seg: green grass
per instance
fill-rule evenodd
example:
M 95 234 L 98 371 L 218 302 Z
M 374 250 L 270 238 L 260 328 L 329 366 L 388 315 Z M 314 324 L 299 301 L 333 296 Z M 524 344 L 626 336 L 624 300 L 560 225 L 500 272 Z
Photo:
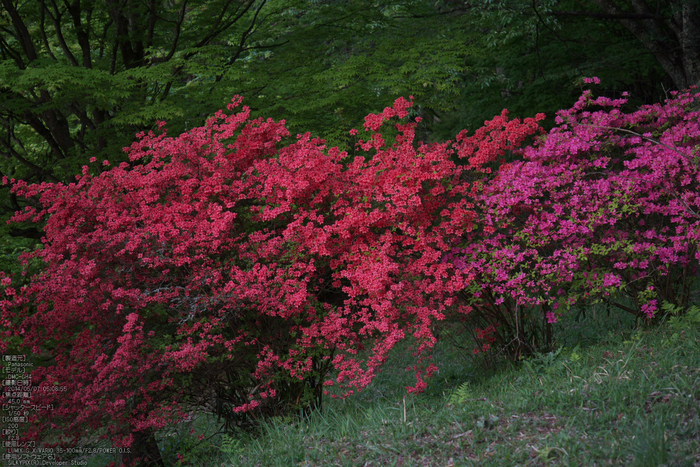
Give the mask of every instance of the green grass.
M 442 370 L 432 379 L 425 394 L 405 397 L 404 387 L 413 383 L 414 377 L 403 369 L 412 361 L 407 347 L 398 348 L 371 386 L 351 399 L 327 401 L 323 409 L 309 416 L 272 420 L 262 426 L 259 435 L 218 435 L 214 422 L 204 416 L 167 433 L 158 434 L 167 465 L 176 465 L 175 452 L 185 455 L 186 461 L 178 465 L 207 466 L 504 466 L 567 466 L 571 465 L 700 466 L 700 313 L 646 330 L 633 330 L 634 323 L 624 318 L 600 315 L 560 323 L 558 341 L 566 343 L 556 351 L 515 364 L 486 365 L 446 342 L 438 347 L 434 358 Z M 206 436 L 202 442 L 188 432 L 192 429 Z M 107 458 L 93 459 L 91 465 L 105 465 Z

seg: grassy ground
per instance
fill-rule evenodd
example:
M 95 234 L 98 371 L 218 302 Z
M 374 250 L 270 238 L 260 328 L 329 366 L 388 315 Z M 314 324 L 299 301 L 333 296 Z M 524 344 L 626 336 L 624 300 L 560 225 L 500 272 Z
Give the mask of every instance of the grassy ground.
M 484 366 L 482 361 L 469 357 L 467 352 L 445 343 L 437 349 L 435 358 L 442 368 L 423 395 L 405 397 L 404 386 L 412 384 L 412 375 L 402 370 L 410 363 L 410 351 L 399 349 L 370 388 L 351 399 L 329 401 L 323 410 L 308 417 L 291 417 L 267 422 L 259 436 L 239 435 L 231 437 L 215 434 L 215 425 L 205 416 L 168 433 L 161 433 L 159 442 L 168 465 L 176 465 L 175 452 L 186 455 L 181 465 L 206 466 L 502 466 L 597 465 L 672 466 L 700 466 L 700 313 L 647 330 L 635 330 L 632 322 L 621 316 L 601 313 L 559 323 L 559 350 L 516 364 Z M 105 465 L 110 458 L 92 458 L 90 465 Z M 201 442 L 189 431 L 206 434 Z

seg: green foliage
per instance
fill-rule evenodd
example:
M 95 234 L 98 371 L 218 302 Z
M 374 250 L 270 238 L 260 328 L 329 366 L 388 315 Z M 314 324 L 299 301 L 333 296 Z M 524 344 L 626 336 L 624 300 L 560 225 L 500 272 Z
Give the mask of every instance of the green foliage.
M 700 324 L 700 308 L 696 305 L 692 305 L 686 310 L 678 306 L 668 302 L 664 302 L 661 307 L 668 317 L 668 323 L 675 331 L 679 331 L 691 329 L 696 329 Z
M 221 439 L 221 444 L 217 447 L 225 456 L 229 457 L 235 457 L 242 450 L 243 444 L 243 440 L 239 438 L 235 438 L 230 436 L 226 434 L 222 434 Z
M 531 357 L 523 361 L 523 363 L 528 372 L 534 375 L 540 376 L 544 374 L 550 374 L 561 368 L 560 361 L 558 358 L 564 347 L 559 347 L 556 351 L 541 353 L 537 352 Z
M 465 57 L 481 53 L 476 31 L 464 28 L 460 17 L 443 13 L 438 3 L 419 0 L 381 2 L 371 0 L 360 0 L 351 2 L 318 3 L 316 7 L 285 17 L 289 29 L 280 39 L 284 45 L 268 49 L 264 48 L 270 40 L 261 40 L 245 57 L 243 66 L 229 69 L 224 79 L 240 90 L 252 108 L 274 118 L 287 118 L 292 133 L 309 131 L 344 149 L 352 149 L 355 141 L 347 134 L 351 128 L 361 126 L 363 117 L 369 112 L 376 112 L 391 104 L 398 95 L 413 95 L 420 107 L 431 109 L 448 110 L 454 108 L 454 100 L 461 92 L 461 78 L 468 69 L 465 65 Z
M 211 93 L 219 84 L 225 69 L 237 61 L 248 42 L 261 33 L 270 38 L 277 32 L 273 27 L 259 30 L 260 14 L 264 11 L 266 20 L 273 21 L 282 7 L 271 8 L 265 0 L 234 2 L 219 0 L 195 0 L 187 2 L 174 2 L 159 0 L 148 5 L 140 2 L 123 2 L 113 7 L 102 2 L 74 2 L 61 7 L 54 2 L 32 2 L 20 4 L 8 1 L 0 15 L 0 96 L 2 100 L 0 126 L 3 136 L 3 151 L 8 156 L 0 166 L 3 176 L 70 181 L 90 157 L 107 158 L 113 162 L 123 159 L 122 148 L 131 142 L 135 133 L 153 128 L 157 120 L 166 120 L 174 132 L 201 124 L 213 109 L 221 108 L 235 93 L 228 87 L 223 93 Z
M 451 396 L 450 395 L 449 402 L 451 404 L 461 404 L 467 401 L 475 398 L 471 382 L 468 381 L 461 384 L 456 388 Z
M 221 438 L 217 428 L 216 418 L 206 413 L 193 413 L 175 427 L 159 431 L 157 435 L 158 444 L 162 454 L 163 460 L 167 465 L 188 465 L 205 467 L 218 458 L 228 458 L 232 452 L 222 450 L 226 445 L 221 443 L 226 443 L 228 436 Z
M 667 347 L 677 347 L 679 343 L 687 333 L 696 334 L 700 328 L 700 307 L 693 305 L 684 310 L 684 309 L 668 302 L 664 302 L 661 308 L 666 314 L 665 316 L 672 331 L 663 342 Z M 687 346 L 682 346 L 677 350 L 682 353 L 700 351 L 700 342 L 696 341 L 691 341 Z
M 23 268 L 18 259 L 19 255 L 25 252 L 31 251 L 41 246 L 35 239 L 9 235 L 10 229 L 8 225 L 0 218 L 0 270 L 12 276 L 16 276 L 21 273 Z
M 582 77 L 598 76 L 602 81 L 601 88 L 595 92 L 612 97 L 629 90 L 636 101 L 630 101 L 630 106 L 660 101 L 672 84 L 656 60 L 629 31 L 616 21 L 583 15 L 569 16 L 558 14 L 563 11 L 600 12 L 592 1 L 542 0 L 535 2 L 520 0 L 506 2 L 495 0 L 474 5 L 469 12 L 461 17 L 467 28 L 480 31 L 482 53 L 464 56 L 468 70 L 462 77 L 460 97 L 455 111 L 442 113 L 431 125 L 432 138 L 437 141 L 451 137 L 463 128 L 474 130 L 505 108 L 509 109 L 511 117 L 524 118 L 541 111 L 547 114 L 546 127 L 552 125 L 555 111 L 569 107 L 582 92 Z

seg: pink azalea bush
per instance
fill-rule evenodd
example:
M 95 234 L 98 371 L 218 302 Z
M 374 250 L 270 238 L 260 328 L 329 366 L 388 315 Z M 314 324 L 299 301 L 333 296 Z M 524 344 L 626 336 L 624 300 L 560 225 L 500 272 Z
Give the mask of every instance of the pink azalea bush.
M 462 294 L 475 311 L 471 315 L 481 327 L 477 329 L 485 350 L 495 342 L 509 347 L 514 356 L 551 346 L 551 323 L 573 306 L 605 300 L 638 316 L 652 319 L 662 302 L 686 305 L 697 270 L 700 225 L 700 176 L 697 159 L 700 142 L 698 95 L 692 92 L 675 93 L 663 104 L 651 105 L 627 114 L 622 109 L 627 99 L 594 98 L 588 90 L 571 109 L 557 112 L 556 127 L 534 144 L 523 149 L 522 160 L 502 166 L 486 183 L 475 204 L 480 207 L 481 230 L 469 233 L 462 244 L 443 259 L 476 276 Z

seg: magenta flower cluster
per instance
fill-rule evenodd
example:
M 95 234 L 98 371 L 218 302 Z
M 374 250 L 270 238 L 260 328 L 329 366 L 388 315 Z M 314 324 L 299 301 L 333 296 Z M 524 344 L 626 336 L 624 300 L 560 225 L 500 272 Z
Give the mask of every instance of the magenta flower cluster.
M 649 105 L 629 113 L 623 111 L 627 99 L 594 98 L 587 90 L 571 109 L 558 112 L 555 128 L 522 151 L 522 160 L 502 165 L 477 196 L 481 229 L 468 233 L 461 245 L 444 258 L 476 278 L 462 294 L 481 316 L 489 316 L 493 324 L 492 333 L 497 335 L 500 327 L 512 331 L 498 337 L 504 343 L 518 333 L 513 319 L 519 311 L 528 310 L 532 321 L 537 315 L 548 323 L 556 323 L 557 317 L 573 306 L 604 300 L 637 315 L 652 319 L 663 301 L 682 305 L 688 302 L 693 281 L 697 274 L 700 201 L 698 161 L 700 142 L 699 109 L 700 95 L 692 92 L 674 93 L 663 104 Z

